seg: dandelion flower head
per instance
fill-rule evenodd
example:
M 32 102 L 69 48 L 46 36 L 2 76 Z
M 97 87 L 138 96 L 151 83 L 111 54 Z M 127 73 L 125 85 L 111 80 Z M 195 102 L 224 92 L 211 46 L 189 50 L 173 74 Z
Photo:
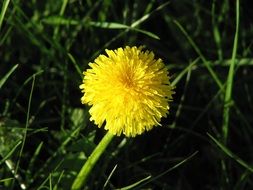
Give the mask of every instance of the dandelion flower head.
M 172 99 L 172 95 L 174 92 L 170 82 L 170 78 L 168 75 L 168 71 L 161 59 L 155 59 L 154 53 L 149 51 L 143 51 L 143 47 L 131 47 L 127 46 L 124 48 L 119 48 L 115 50 L 105 50 L 107 55 L 100 55 L 95 59 L 94 63 L 89 63 L 90 69 L 87 69 L 84 73 L 83 83 L 79 86 L 83 93 L 81 100 L 82 103 L 91 106 L 89 112 L 91 116 L 90 120 L 100 127 L 105 124 L 104 128 L 114 135 L 119 135 L 123 134 L 129 137 L 133 137 L 151 129 L 155 126 L 160 125 L 161 118 L 167 116 L 169 109 L 169 103 Z

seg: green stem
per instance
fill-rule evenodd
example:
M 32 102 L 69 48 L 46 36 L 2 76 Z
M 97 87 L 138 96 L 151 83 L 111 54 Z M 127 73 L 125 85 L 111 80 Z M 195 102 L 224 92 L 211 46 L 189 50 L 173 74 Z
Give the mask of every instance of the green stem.
M 236 62 L 236 58 L 238 42 L 239 24 L 239 15 L 240 11 L 239 6 L 240 5 L 239 0 L 237 0 L 236 3 L 236 30 L 234 38 L 234 42 L 232 54 L 231 63 L 229 69 L 227 80 L 227 84 L 226 88 L 224 101 L 223 118 L 222 132 L 223 136 L 223 141 L 225 145 L 227 143 L 228 133 L 229 128 L 230 108 L 233 104 L 232 103 L 232 93 L 234 74 L 235 74 L 234 70 Z
M 79 173 L 75 179 L 72 185 L 72 190 L 79 190 L 83 186 L 86 181 L 88 176 L 98 160 L 109 144 L 114 136 L 114 135 L 108 132 L 107 133 L 99 143 L 94 150 L 87 160 L 84 164 Z

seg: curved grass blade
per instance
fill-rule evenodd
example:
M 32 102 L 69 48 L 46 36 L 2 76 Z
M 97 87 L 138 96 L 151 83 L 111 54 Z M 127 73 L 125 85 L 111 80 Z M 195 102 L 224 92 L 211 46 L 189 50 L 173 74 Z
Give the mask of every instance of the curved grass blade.
M 198 152 L 199 151 L 195 151 L 195 152 L 186 158 L 175 165 L 167 170 L 156 176 L 152 178 L 146 182 L 142 184 L 139 186 L 137 187 L 139 188 L 145 185 L 146 184 L 156 180 L 157 179 L 165 175 L 171 171 L 177 168 L 194 157 Z
M 17 63 L 16 65 L 14 65 L 11 69 L 0 81 L 0 90 L 4 84 L 12 73 L 17 69 L 18 65 Z
M 251 172 L 253 172 L 253 166 L 251 166 L 244 161 L 239 157 L 236 155 L 221 143 L 211 135 L 208 132 L 207 134 L 214 142 L 223 152 L 231 158 L 233 159 L 242 166 Z
M 152 177 L 150 176 L 145 177 L 147 178 L 143 178 L 143 179 L 136 182 L 128 186 L 117 189 L 118 190 L 129 190 L 134 188 L 135 187 L 148 180 Z

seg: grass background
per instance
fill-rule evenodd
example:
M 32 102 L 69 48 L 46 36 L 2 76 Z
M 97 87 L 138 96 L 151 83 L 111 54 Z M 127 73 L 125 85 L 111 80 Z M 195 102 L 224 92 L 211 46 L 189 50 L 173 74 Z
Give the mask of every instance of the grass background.
M 117 1 L 113 0 L 98 1 L 86 0 L 40 1 L 2 0 L 1 4 L 0 17 L 0 189 L 69 189 L 75 177 L 88 156 L 106 132 L 89 121 L 88 107 L 81 105 L 80 100 L 81 94 L 79 89 L 82 79 L 82 71 L 88 68 L 88 64 L 106 48 L 113 49 L 126 46 L 143 45 L 148 49 L 154 51 L 157 56 L 162 58 L 170 70 L 176 91 L 169 116 L 162 119 L 162 126 L 135 138 L 116 137 L 91 173 L 85 189 L 215 189 L 253 189 L 252 167 L 253 155 L 253 131 L 252 124 L 253 98 L 252 45 L 253 27 L 252 22 L 253 14 L 247 0 L 227 1 L 199 1 L 173 1 L 153 0 L 145 2 L 138 0 Z

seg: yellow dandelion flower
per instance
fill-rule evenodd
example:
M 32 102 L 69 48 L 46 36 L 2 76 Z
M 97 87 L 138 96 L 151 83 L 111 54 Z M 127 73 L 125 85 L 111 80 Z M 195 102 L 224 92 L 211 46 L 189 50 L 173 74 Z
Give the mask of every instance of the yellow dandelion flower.
M 135 136 L 158 125 L 162 117 L 166 117 L 169 109 L 169 102 L 172 100 L 173 88 L 170 83 L 167 69 L 161 59 L 155 59 L 154 53 L 149 51 L 142 51 L 143 47 L 130 47 L 126 46 L 125 48 L 119 48 L 115 50 L 105 50 L 107 54 L 98 56 L 93 63 L 88 63 L 91 68 L 84 72 L 84 77 L 83 82 L 80 86 L 84 94 L 81 100 L 82 103 L 91 106 L 89 112 L 91 116 L 90 120 L 100 127 L 105 123 L 105 129 L 115 135 L 125 134 L 127 136 Z

